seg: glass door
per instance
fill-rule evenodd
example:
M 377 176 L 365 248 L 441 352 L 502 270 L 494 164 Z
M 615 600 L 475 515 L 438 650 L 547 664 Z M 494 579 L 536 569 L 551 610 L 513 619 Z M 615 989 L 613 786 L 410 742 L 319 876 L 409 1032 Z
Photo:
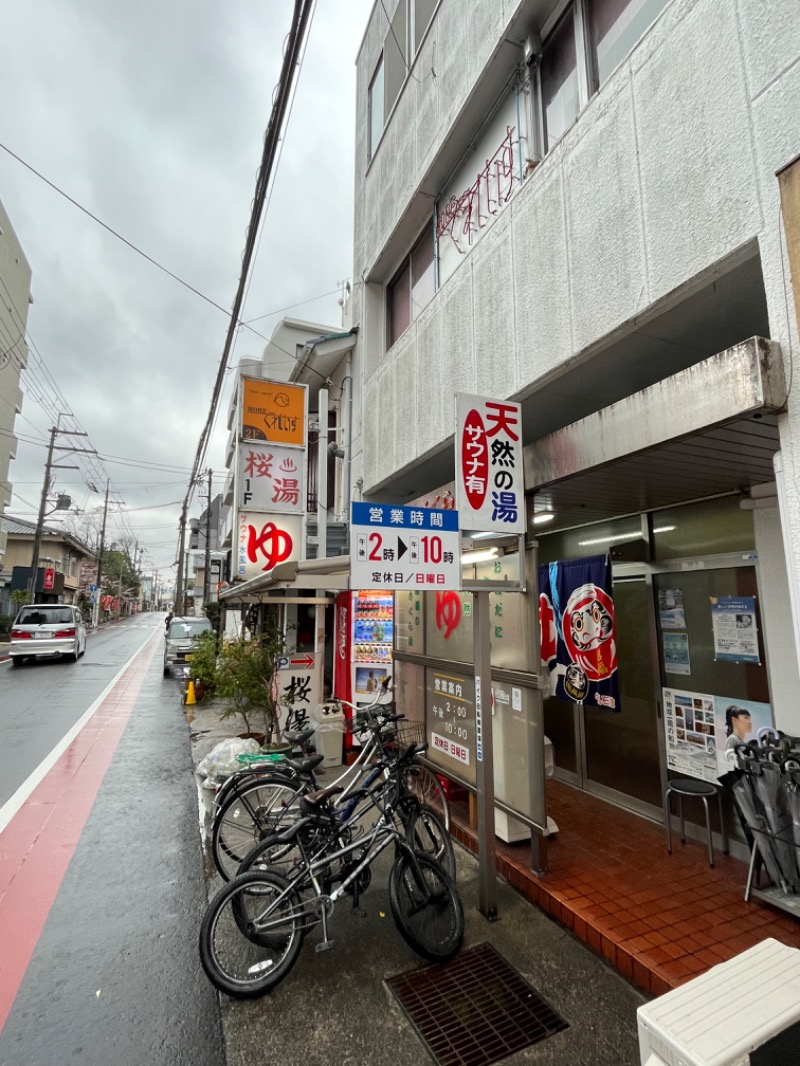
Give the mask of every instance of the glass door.
M 613 581 L 621 712 L 613 713 L 587 705 L 583 710 L 585 788 L 601 794 L 613 792 L 617 801 L 635 807 L 644 804 L 660 808 L 663 794 L 662 783 L 663 744 L 654 642 L 653 596 L 651 582 L 644 576 Z

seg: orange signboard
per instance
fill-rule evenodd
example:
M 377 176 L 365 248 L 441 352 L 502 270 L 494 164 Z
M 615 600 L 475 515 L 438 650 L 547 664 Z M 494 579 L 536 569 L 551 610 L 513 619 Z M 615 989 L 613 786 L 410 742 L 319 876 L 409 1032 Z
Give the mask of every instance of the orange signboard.
M 242 424 L 241 429 L 243 439 L 266 441 L 305 447 L 305 424 L 306 390 L 305 386 L 259 379 L 243 378 Z

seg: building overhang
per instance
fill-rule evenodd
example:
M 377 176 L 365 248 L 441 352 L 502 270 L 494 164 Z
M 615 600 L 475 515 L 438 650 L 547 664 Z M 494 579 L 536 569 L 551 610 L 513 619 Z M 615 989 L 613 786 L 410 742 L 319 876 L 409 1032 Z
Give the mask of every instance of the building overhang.
M 348 556 L 341 556 L 318 559 L 279 563 L 269 572 L 236 585 L 220 593 L 219 601 L 229 607 L 281 599 L 286 602 L 285 594 L 292 591 L 325 592 L 335 593 L 349 589 L 350 563 Z M 305 598 L 303 602 L 316 602 L 312 599 Z
M 525 485 L 556 518 L 547 531 L 611 517 L 739 491 L 774 480 L 772 458 L 779 446 L 776 414 L 785 407 L 786 395 L 782 355 L 779 344 L 756 336 L 719 353 L 531 443 L 524 448 Z
M 313 408 L 318 392 L 330 379 L 345 356 L 354 348 L 357 338 L 357 327 L 349 331 L 321 336 L 308 341 L 301 349 L 301 357 L 295 365 L 290 377 L 291 382 L 308 385 L 310 403 Z

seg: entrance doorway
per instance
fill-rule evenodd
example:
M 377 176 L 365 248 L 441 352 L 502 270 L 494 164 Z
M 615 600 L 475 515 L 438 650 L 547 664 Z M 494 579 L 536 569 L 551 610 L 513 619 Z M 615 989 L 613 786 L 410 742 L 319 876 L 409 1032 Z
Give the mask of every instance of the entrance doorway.
M 620 713 L 552 699 L 545 701 L 545 729 L 556 750 L 557 776 L 573 785 L 660 822 L 663 816 L 662 799 L 667 777 L 662 697 L 662 687 L 769 704 L 769 688 L 758 604 L 756 568 L 752 563 L 726 555 L 654 565 L 626 566 L 624 576 L 615 573 L 613 581 L 620 693 Z M 712 606 L 728 597 L 754 600 L 760 662 L 738 662 L 719 658 L 715 651 Z M 681 656 L 674 656 L 675 637 L 680 636 Z

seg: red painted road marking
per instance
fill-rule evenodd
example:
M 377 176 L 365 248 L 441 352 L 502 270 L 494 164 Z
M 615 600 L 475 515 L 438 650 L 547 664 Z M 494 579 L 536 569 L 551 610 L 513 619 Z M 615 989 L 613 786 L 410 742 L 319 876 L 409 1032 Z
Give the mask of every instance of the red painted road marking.
M 121 738 L 158 645 L 158 641 L 152 640 L 143 647 L 72 743 L 63 753 L 0 835 L 0 943 L 3 947 L 0 969 L 0 1031 L 5 1023 L 36 945 L 108 768 Z

